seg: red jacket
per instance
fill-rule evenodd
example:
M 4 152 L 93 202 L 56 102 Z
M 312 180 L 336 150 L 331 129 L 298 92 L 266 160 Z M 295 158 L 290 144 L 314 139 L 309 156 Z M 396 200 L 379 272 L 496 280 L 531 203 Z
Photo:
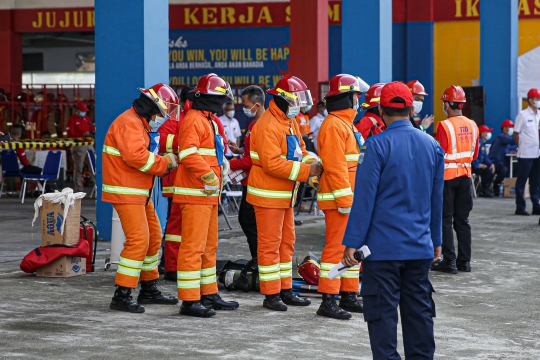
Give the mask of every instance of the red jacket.
M 72 115 L 69 120 L 66 128 L 68 137 L 73 138 L 83 137 L 84 133 L 90 133 L 90 125 L 91 121 L 88 116 L 81 117 L 77 115 Z
M 373 113 L 369 112 L 370 113 L 365 113 L 365 115 L 355 126 L 360 133 L 362 134 L 363 138 L 367 140 L 369 136 L 371 130 L 371 135 L 376 135 L 381 133 L 386 130 L 386 126 L 383 121 L 381 117 Z M 378 123 L 375 127 L 371 118 L 375 119 Z
M 253 164 L 250 154 L 250 139 L 251 131 L 257 121 L 252 121 L 248 127 L 248 130 L 245 136 L 244 141 L 244 156 L 240 159 L 234 159 L 230 161 L 230 165 L 231 171 L 243 170 L 249 175 L 250 170 Z M 241 182 L 243 186 L 248 186 L 248 177 L 247 177 Z
M 29 160 L 27 158 L 25 151 L 25 149 L 21 148 L 20 148 L 15 149 L 15 150 L 20 163 L 24 166 L 29 166 L 30 164 Z

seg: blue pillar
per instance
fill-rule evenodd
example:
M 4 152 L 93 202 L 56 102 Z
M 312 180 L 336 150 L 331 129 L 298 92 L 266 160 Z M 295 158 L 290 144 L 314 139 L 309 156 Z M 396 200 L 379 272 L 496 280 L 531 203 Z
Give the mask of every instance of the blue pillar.
M 484 88 L 486 96 L 485 121 L 487 126 L 499 129 L 503 119 L 514 118 L 518 110 L 517 103 L 518 20 L 518 0 L 491 0 L 480 2 L 480 83 Z
M 392 0 L 342 0 L 342 72 L 360 76 L 369 84 L 392 81 Z
M 116 117 L 131 106 L 133 100 L 139 96 L 138 87 L 148 87 L 159 82 L 168 83 L 169 72 L 168 65 L 169 15 L 168 0 L 95 0 L 96 99 L 96 126 L 97 176 L 98 198 L 96 211 L 99 237 L 110 241 L 112 208 L 110 204 L 101 202 L 102 168 L 101 157 L 104 139 L 109 126 Z M 161 201 L 162 205 L 167 201 Z

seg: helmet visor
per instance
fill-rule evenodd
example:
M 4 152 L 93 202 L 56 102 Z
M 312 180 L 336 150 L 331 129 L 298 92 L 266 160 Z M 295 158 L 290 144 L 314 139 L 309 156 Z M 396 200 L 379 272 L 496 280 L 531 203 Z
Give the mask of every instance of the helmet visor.
M 225 96 L 234 101 L 234 96 L 233 92 L 229 83 L 225 82 L 224 85 L 225 86 L 218 86 L 213 89 L 216 94 L 224 95 Z
M 306 90 L 290 93 L 278 88 L 275 90 L 288 102 L 293 106 L 302 107 L 313 105 L 313 100 L 311 95 L 310 90 Z
M 156 104 L 159 109 L 161 113 L 165 118 L 169 118 L 178 121 L 179 119 L 180 109 L 180 105 L 178 104 L 170 103 L 162 100 L 158 98 L 155 99 L 156 103 Z
M 358 83 L 358 87 L 360 92 L 365 92 L 369 89 L 369 85 L 362 79 L 359 77 L 357 77 Z M 356 89 L 356 86 L 355 87 Z

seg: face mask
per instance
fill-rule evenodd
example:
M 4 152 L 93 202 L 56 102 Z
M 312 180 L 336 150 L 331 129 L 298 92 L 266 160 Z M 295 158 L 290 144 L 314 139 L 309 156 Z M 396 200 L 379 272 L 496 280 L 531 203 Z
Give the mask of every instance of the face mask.
M 514 132 L 514 129 L 513 128 L 509 128 L 508 133 L 509 136 L 512 136 Z
M 491 133 L 487 133 L 486 136 L 486 141 L 489 141 L 491 139 L 492 135 Z
M 167 120 L 165 118 L 158 116 L 156 116 L 154 120 L 151 120 L 150 119 L 149 124 L 154 132 L 155 131 Z
M 538 101 L 533 102 L 534 106 L 538 109 L 540 108 L 540 100 Z
M 323 114 L 325 117 L 328 116 L 328 111 L 325 109 L 323 112 Z
M 421 112 L 423 104 L 423 102 L 419 101 L 413 101 L 414 113 L 417 114 Z
M 225 113 L 228 118 L 233 118 L 235 114 L 235 111 L 233 110 L 229 110 L 231 111 L 226 111 Z
M 86 114 L 86 112 L 80 112 L 79 115 L 80 117 L 84 117 Z
M 307 105 L 309 106 L 306 106 L 304 111 L 307 112 L 311 110 L 312 109 L 312 105 Z
M 357 111 L 358 111 L 359 107 L 359 103 L 358 103 L 354 105 L 353 106 L 352 108 Z
M 257 114 L 254 112 L 252 112 L 252 109 L 258 104 L 254 104 L 252 108 L 248 109 L 244 107 L 243 109 L 244 113 L 247 117 L 253 117 Z
M 299 114 L 300 110 L 300 107 L 294 106 L 290 106 L 288 109 L 286 116 L 290 119 L 295 117 Z

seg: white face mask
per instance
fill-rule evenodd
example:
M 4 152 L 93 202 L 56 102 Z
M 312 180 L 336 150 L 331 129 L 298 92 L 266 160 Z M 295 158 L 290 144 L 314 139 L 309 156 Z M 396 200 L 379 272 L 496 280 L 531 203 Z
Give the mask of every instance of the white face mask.
M 328 116 L 328 111 L 325 109 L 323 113 L 323 114 L 325 117 Z
M 423 102 L 419 101 L 413 101 L 414 113 L 417 114 L 421 112 L 423 106 Z
M 534 106 L 538 109 L 540 109 L 540 100 L 533 102 Z
M 248 108 L 244 107 L 243 109 L 244 113 L 247 117 L 254 117 L 256 114 L 256 112 L 253 112 L 253 108 L 258 104 L 254 104 L 252 108 Z
M 492 135 L 492 133 L 486 133 L 486 141 L 489 141 L 491 139 Z
M 234 117 L 235 113 L 235 111 L 233 110 L 229 110 L 231 111 L 225 111 L 225 113 L 227 117 L 232 119 Z
M 299 113 L 300 111 L 300 107 L 298 106 L 291 106 L 288 108 L 287 115 L 286 113 L 287 118 L 292 118 L 296 117 Z
M 157 131 L 157 130 L 166 120 L 165 118 L 158 116 L 156 116 L 154 120 L 150 120 L 149 124 L 151 127 L 153 131 Z
M 508 133 L 509 136 L 512 136 L 514 132 L 514 129 L 513 128 L 509 128 Z

